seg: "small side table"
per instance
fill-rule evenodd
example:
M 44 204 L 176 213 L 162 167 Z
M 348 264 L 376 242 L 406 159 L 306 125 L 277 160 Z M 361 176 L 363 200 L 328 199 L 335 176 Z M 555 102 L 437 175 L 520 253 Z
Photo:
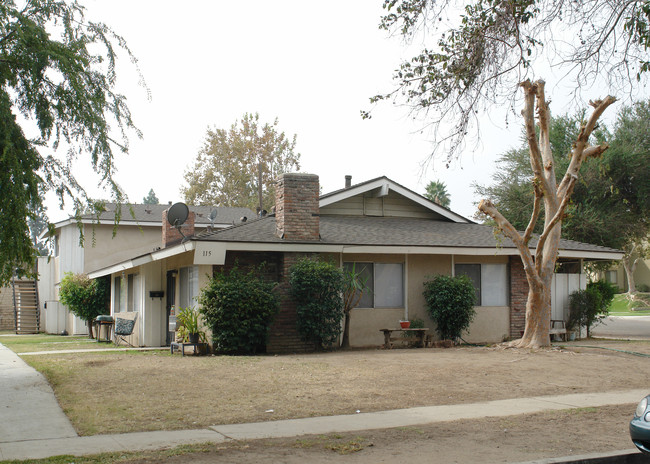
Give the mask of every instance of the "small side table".
M 185 348 L 188 347 L 193 347 L 193 351 L 195 355 L 203 355 L 207 354 L 208 348 L 208 343 L 196 343 L 182 342 L 184 343 L 176 342 L 170 342 L 170 352 L 172 355 L 176 349 L 176 351 L 180 350 L 183 357 L 184 356 Z
M 101 327 L 107 327 L 106 332 L 106 337 L 105 342 L 111 342 L 113 337 L 112 334 L 114 330 L 115 322 L 111 321 L 95 320 L 93 324 L 96 335 L 96 342 L 101 342 Z

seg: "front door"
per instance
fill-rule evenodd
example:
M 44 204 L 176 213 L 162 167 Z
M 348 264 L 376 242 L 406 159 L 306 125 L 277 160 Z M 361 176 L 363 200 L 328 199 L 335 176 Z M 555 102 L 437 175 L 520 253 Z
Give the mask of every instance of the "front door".
M 176 279 L 177 271 L 167 271 L 167 279 L 166 292 L 167 296 L 166 303 L 166 345 L 168 346 L 171 344 L 174 332 L 169 332 L 169 321 L 171 310 L 175 306 L 175 301 Z

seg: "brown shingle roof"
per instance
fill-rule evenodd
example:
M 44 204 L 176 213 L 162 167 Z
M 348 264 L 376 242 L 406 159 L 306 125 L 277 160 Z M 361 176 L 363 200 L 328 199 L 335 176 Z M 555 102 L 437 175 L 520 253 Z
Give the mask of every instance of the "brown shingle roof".
M 498 241 L 491 226 L 476 224 L 458 223 L 412 218 L 339 216 L 321 216 L 320 221 L 321 244 L 332 245 L 377 246 L 405 246 L 491 248 L 514 248 L 513 242 L 500 235 Z M 286 242 L 275 235 L 275 218 L 271 216 L 265 218 L 220 231 L 198 237 L 197 240 L 236 242 L 274 243 Z M 600 246 L 567 240 L 561 240 L 560 248 L 564 250 L 599 252 L 616 252 L 617 250 Z M 532 239 L 531 246 L 537 243 Z
M 141 204 L 125 205 L 121 206 L 121 221 L 136 221 L 141 224 L 152 223 L 161 223 L 162 219 L 162 212 L 172 206 L 168 204 L 159 204 L 155 205 Z M 217 213 L 215 224 L 226 224 L 239 223 L 241 217 L 245 216 L 250 219 L 255 216 L 254 212 L 247 208 L 231 207 L 216 207 Z M 195 223 L 207 225 L 211 223 L 209 215 L 214 206 L 198 206 L 188 205 L 189 209 L 195 213 Z M 107 203 L 105 207 L 105 211 L 100 214 L 99 221 L 113 221 L 115 218 L 115 214 L 117 206 L 115 203 Z M 90 214 L 84 214 L 81 219 L 93 220 L 97 220 L 97 216 Z M 130 207 L 134 211 L 132 216 Z

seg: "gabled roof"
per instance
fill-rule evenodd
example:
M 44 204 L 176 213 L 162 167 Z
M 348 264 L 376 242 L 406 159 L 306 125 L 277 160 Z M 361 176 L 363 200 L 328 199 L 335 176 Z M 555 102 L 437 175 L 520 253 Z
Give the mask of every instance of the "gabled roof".
M 274 215 L 252 220 L 224 229 L 198 233 L 186 242 L 125 261 L 88 274 L 93 278 L 130 268 L 183 253 L 194 251 L 194 264 L 224 264 L 226 251 L 256 251 L 346 253 L 364 253 L 454 255 L 518 255 L 518 251 L 510 240 L 502 236 L 496 238 L 493 227 L 475 223 L 422 197 L 385 177 L 381 177 L 367 182 L 321 196 L 319 206 L 323 207 L 356 195 L 362 195 L 378 190 L 379 194 L 386 194 L 391 189 L 440 215 L 441 219 L 402 217 L 322 215 L 319 219 L 320 240 L 316 241 L 295 242 L 282 239 L 276 235 L 276 223 Z M 560 240 L 559 257 L 568 258 L 617 260 L 623 258 L 620 250 L 567 240 Z M 536 244 L 535 237 L 530 244 L 531 250 Z
M 121 209 L 120 225 L 137 225 L 145 227 L 162 227 L 162 213 L 172 205 L 166 204 L 122 204 Z M 215 221 L 215 228 L 227 227 L 239 222 L 241 217 L 254 218 L 256 213 L 247 208 L 199 206 L 188 205 L 190 211 L 195 212 L 195 226 L 200 227 L 206 227 L 211 224 L 210 213 L 212 209 L 217 209 L 217 214 Z M 89 213 L 81 216 L 81 224 L 106 224 L 113 225 L 118 207 L 117 203 L 106 203 L 105 209 L 99 216 Z M 77 224 L 76 218 L 72 217 L 65 220 L 55 223 L 55 229 L 71 224 Z
M 326 194 L 320 196 L 319 205 L 321 208 L 355 196 L 371 193 L 375 196 L 386 196 L 391 190 L 426 208 L 448 220 L 459 223 L 472 223 L 474 222 L 444 207 L 397 183 L 384 176 L 377 178 Z

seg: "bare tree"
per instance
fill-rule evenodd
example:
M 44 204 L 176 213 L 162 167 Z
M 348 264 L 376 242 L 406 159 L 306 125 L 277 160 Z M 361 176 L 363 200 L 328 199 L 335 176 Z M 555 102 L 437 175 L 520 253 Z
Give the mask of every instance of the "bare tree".
M 570 164 L 562 180 L 557 185 L 554 162 L 549 136 L 550 114 L 548 103 L 545 99 L 544 82 L 539 80 L 534 83 L 526 81 L 521 84 L 525 94 L 525 105 L 523 113 L 531 165 L 533 171 L 534 203 L 533 210 L 529 224 L 523 234 L 516 230 L 489 200 L 482 200 L 479 205 L 479 210 L 492 218 L 503 233 L 514 242 L 521 257 L 529 287 L 526 309 L 525 331 L 522 339 L 513 342 L 513 346 L 534 348 L 550 345 L 549 335 L 551 312 L 551 283 L 557 258 L 561 233 L 561 224 L 564 213 L 569 203 L 582 163 L 589 158 L 599 157 L 609 147 L 606 143 L 590 147 L 588 140 L 602 114 L 616 99 L 610 96 L 591 103 L 594 109 L 591 115 L 582 127 L 570 154 Z M 544 205 L 544 228 L 538 238 L 533 236 L 533 230 L 540 214 L 542 201 Z M 536 133 L 535 110 L 536 108 L 539 130 L 539 139 Z M 531 248 L 533 237 L 537 241 L 533 252 Z
M 645 74 L 650 67 L 647 48 L 650 43 L 650 10 L 647 0 L 412 0 L 384 0 L 385 13 L 379 27 L 402 36 L 406 41 L 422 43 L 423 49 L 410 59 L 401 63 L 394 73 L 395 89 L 372 97 L 371 102 L 388 99 L 404 104 L 416 115 L 424 116 L 434 142 L 432 155 L 443 151 L 449 163 L 459 154 L 468 135 L 478 133 L 478 117 L 493 106 L 517 108 L 515 88 L 518 83 L 535 77 L 534 68 L 543 64 L 552 67 L 572 85 L 575 96 L 601 79 L 609 85 L 610 91 L 620 95 L 634 88 L 638 81 L 646 81 Z M 370 117 L 370 112 L 362 111 L 363 117 Z

